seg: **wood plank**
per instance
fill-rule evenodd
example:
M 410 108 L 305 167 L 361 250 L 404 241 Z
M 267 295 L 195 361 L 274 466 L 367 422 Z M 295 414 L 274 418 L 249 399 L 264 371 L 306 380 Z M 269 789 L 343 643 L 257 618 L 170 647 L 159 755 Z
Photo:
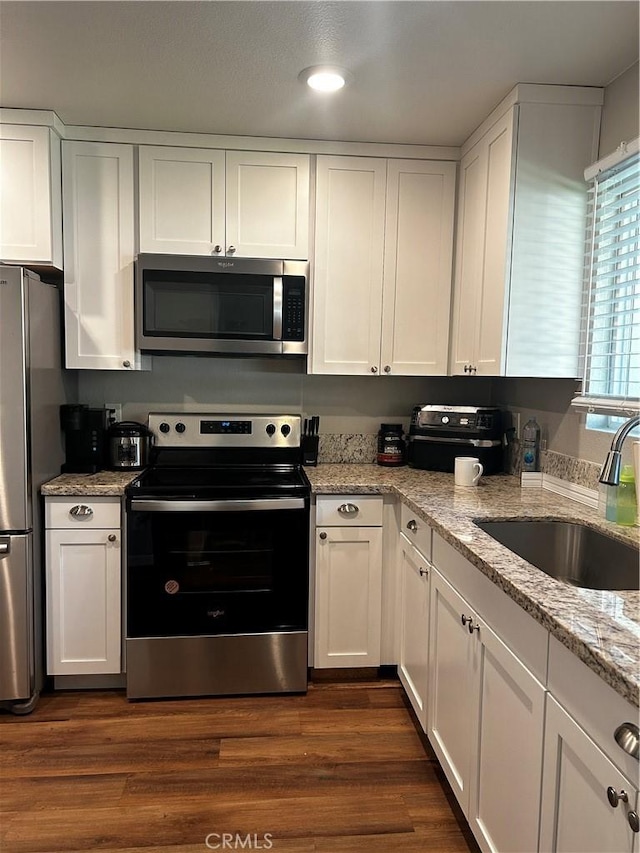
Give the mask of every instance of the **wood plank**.
M 11 750 L 3 750 L 0 754 L 0 777 L 74 776 L 78 775 L 115 774 L 140 771 L 141 767 L 148 771 L 167 772 L 171 770 L 213 767 L 218 763 L 219 740 L 215 739 L 209 742 L 200 740 L 182 741 L 173 740 L 168 742 L 146 740 L 137 742 L 50 746 Z
M 0 812 L 62 808 L 68 807 L 71 801 L 76 808 L 92 809 L 119 804 L 125 790 L 125 785 L 128 778 L 126 774 L 113 774 L 109 775 L 85 775 L 66 777 L 62 785 L 59 776 L 5 778 L 0 786 Z
M 404 708 L 380 708 L 374 713 L 363 714 L 361 709 L 315 709 L 300 710 L 300 726 L 302 734 L 337 734 L 343 732 L 357 733 L 404 732 L 410 732 L 414 730 L 413 723 Z
M 40 811 L 36 822 L 30 813 L 8 813 L 2 827 L 2 841 L 12 853 L 49 853 L 59 845 L 59 839 L 65 838 L 65 851 L 94 850 L 129 845 L 202 843 L 202 850 L 208 833 L 264 836 L 268 832 L 275 840 L 287 837 L 306 837 L 409 832 L 413 827 L 400 796 L 376 796 L 363 800 L 358 794 L 337 799 L 333 797 L 300 798 L 252 803 L 212 804 L 205 806 L 184 801 L 179 805 L 163 806 L 143 806 L 134 810 L 123 808 L 108 808 L 89 811 L 74 809 Z
M 364 734 L 357 733 L 351 734 L 334 734 L 303 735 L 297 737 L 222 739 L 220 749 L 220 764 L 241 764 L 247 766 L 269 762 L 281 763 L 292 762 L 309 765 L 330 761 L 341 762 L 407 759 L 416 755 L 421 748 L 419 737 L 414 731 Z
M 426 761 L 414 759 L 403 761 L 354 762 L 341 764 L 324 764 L 311 767 L 284 764 L 278 765 L 252 766 L 249 774 L 245 767 L 230 766 L 196 772 L 180 771 L 164 774 L 137 773 L 127 779 L 122 800 L 123 805 L 150 805 L 158 802 L 167 803 L 174 799 L 187 798 L 191 801 L 198 799 L 236 801 L 295 797 L 303 790 L 306 797 L 333 795 L 337 797 L 344 793 L 359 792 L 362 797 L 371 794 L 395 794 L 412 792 L 418 795 L 429 785 L 438 785 L 433 765 Z
M 248 734 L 264 736 L 296 734 L 301 730 L 299 712 L 295 710 L 283 710 L 267 715 L 256 709 L 238 711 L 220 706 L 207 713 L 181 714 L 179 721 L 175 715 L 153 717 L 153 738 L 157 741 L 187 740 L 196 739 L 208 740 L 224 737 L 242 737 Z M 108 742 L 136 742 L 148 736 L 149 728 L 149 718 L 132 716 L 128 718 L 119 717 L 104 719 L 76 719 L 59 722 L 45 722 L 27 726 L 4 726 L 0 728 L 0 751 L 66 745 L 77 747 Z

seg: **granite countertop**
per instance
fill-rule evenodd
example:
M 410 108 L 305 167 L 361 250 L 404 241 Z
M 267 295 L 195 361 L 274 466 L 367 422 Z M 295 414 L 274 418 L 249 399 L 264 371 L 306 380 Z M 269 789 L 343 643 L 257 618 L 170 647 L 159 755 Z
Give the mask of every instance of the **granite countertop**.
M 305 469 L 315 494 L 396 494 L 449 543 L 546 628 L 623 697 L 638 707 L 640 700 L 640 591 L 615 592 L 581 589 L 554 579 L 516 555 L 476 526 L 472 519 L 540 518 L 573 520 L 598 528 L 619 539 L 639 544 L 638 528 L 622 528 L 600 517 L 596 510 L 546 490 L 531 488 L 522 489 L 516 476 L 497 475 L 483 478 L 477 488 L 454 487 L 452 474 L 423 471 L 407 468 L 383 468 L 373 464 L 327 464 Z
M 42 485 L 40 490 L 42 495 L 47 496 L 122 496 L 126 486 L 136 478 L 142 472 L 138 471 L 103 471 L 93 474 L 87 474 L 69 473 L 60 475 Z

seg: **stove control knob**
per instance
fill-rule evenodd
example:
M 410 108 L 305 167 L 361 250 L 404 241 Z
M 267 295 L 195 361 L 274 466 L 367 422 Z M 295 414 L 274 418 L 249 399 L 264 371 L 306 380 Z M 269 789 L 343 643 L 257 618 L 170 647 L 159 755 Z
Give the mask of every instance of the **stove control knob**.
M 291 427 L 287 424 L 283 424 L 281 427 L 281 432 L 284 437 L 286 437 L 290 434 L 291 430 Z
M 449 418 L 449 417 L 445 415 L 441 418 L 441 422 L 444 424 L 448 424 L 450 419 Z
M 271 423 L 266 426 L 266 431 L 269 436 L 273 436 L 275 434 L 276 430 L 276 426 L 272 423 Z
M 177 432 L 181 434 L 185 432 L 186 428 L 185 424 L 181 422 L 178 422 L 175 427 L 176 431 Z
M 162 422 L 159 427 L 160 431 L 164 434 L 168 433 L 170 430 L 170 426 L 167 422 Z

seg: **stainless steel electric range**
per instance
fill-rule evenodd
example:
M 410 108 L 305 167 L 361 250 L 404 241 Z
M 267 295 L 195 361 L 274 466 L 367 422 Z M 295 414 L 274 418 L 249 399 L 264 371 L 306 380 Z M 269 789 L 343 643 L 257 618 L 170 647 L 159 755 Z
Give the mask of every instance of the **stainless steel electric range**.
M 307 690 L 310 486 L 300 463 L 301 418 L 293 415 L 263 416 L 178 413 L 151 413 L 148 420 L 154 439 L 150 466 L 126 490 L 126 659 L 128 698 L 300 692 Z

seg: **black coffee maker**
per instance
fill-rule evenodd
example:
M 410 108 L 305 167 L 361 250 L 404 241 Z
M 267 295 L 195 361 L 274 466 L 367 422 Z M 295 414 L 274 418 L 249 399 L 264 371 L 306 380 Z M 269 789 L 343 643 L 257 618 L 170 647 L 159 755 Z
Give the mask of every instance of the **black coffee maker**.
M 107 467 L 107 442 L 108 410 L 104 408 L 90 408 L 86 405 L 61 405 L 60 410 L 60 424 L 65 436 L 65 461 L 61 468 L 61 473 L 95 473 Z

